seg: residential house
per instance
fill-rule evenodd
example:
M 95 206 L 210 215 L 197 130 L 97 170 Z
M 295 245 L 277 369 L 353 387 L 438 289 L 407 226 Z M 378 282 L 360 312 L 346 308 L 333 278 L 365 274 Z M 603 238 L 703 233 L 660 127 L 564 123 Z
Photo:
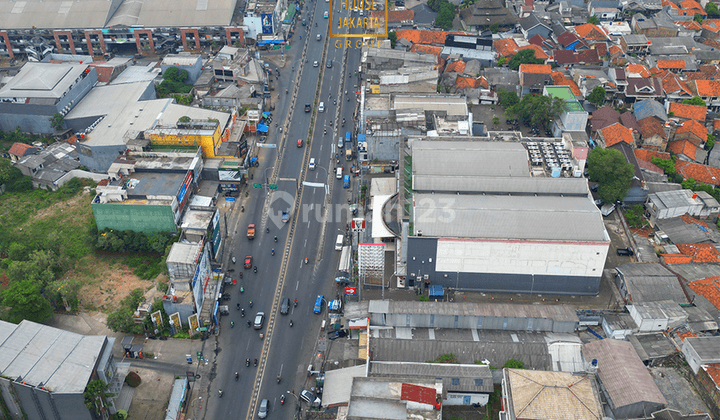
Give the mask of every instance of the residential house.
M 547 50 L 557 49 L 557 44 L 550 38 L 546 38 L 539 34 L 532 37 L 528 40 L 529 43 L 540 47 Z
M 526 39 L 529 39 L 535 35 L 539 34 L 546 38 L 548 38 L 552 30 L 549 24 L 544 23 L 534 14 L 532 14 L 527 17 L 523 19 L 521 19 L 519 23 L 521 31 Z
M 678 158 L 689 161 L 698 161 L 696 157 L 697 155 L 698 147 L 689 140 L 674 140 L 669 143 L 668 147 L 668 151 L 673 152 Z M 704 158 L 706 154 L 701 154 L 702 158 Z
M 600 141 L 604 146 L 605 148 L 610 147 L 618 143 L 623 142 L 634 146 L 634 138 L 631 129 L 625 127 L 619 123 L 616 123 L 602 129 L 598 130 L 596 139 Z
M 679 12 L 680 16 L 694 16 L 698 14 L 702 16 L 708 16 L 701 4 L 694 0 L 683 0 L 677 5 L 680 7 Z
M 707 39 L 711 39 L 716 40 L 720 38 L 720 19 L 707 19 L 702 22 L 701 28 L 701 36 Z
M 710 111 L 717 112 L 720 108 L 720 80 L 692 80 L 688 82 L 688 86 L 693 93 L 693 95 L 701 97 L 706 103 Z
M 545 85 L 552 84 L 551 70 L 551 66 L 546 64 L 520 64 L 519 71 L 520 84 L 522 87 L 522 95 L 530 93 L 541 93 Z
M 579 50 L 584 50 L 588 48 L 588 45 L 576 34 L 570 31 L 566 31 L 557 37 L 557 42 L 559 46 L 566 50 L 574 51 Z
M 638 124 L 640 127 L 640 131 L 642 139 L 642 148 L 660 152 L 664 152 L 667 146 L 668 138 L 667 130 L 661 120 L 653 116 L 651 116 L 638 120 Z
M 590 120 L 590 131 L 591 137 L 595 137 L 594 134 L 599 130 L 609 126 L 616 123 L 620 122 L 620 113 L 611 107 L 609 106 L 603 106 L 592 113 Z
M 635 33 L 644 35 L 649 38 L 662 37 L 676 37 L 678 32 L 677 26 L 674 23 L 670 16 L 665 13 L 665 16 L 658 16 L 662 14 L 661 12 L 650 18 L 640 13 L 634 14 L 631 21 L 631 25 Z
M 49 188 L 55 191 L 66 182 L 73 178 L 71 172 L 81 166 L 75 145 L 64 142 L 58 142 L 50 145 L 35 154 L 26 155 L 17 161 L 15 165 L 20 170 L 22 174 L 31 178 L 35 188 Z
M 679 103 L 670 103 L 669 105 L 668 114 L 672 114 L 672 117 L 680 119 L 681 121 L 688 120 L 693 120 L 704 123 L 706 121 L 707 111 L 707 107 L 701 106 L 691 105 Z
M 517 52 L 519 47 L 516 42 L 513 38 L 504 38 L 502 39 L 498 39 L 493 41 L 493 47 L 499 56 L 507 58 L 514 56 Z
M 628 64 L 625 69 L 627 79 L 638 78 L 649 78 L 651 75 L 647 67 L 641 64 Z
M 720 169 L 705 165 L 682 160 L 677 160 L 675 163 L 675 171 L 685 178 L 685 179 L 692 178 L 696 181 L 715 186 L 720 186 Z
M 33 155 L 38 153 L 39 149 L 28 144 L 23 143 L 15 142 L 8 151 L 9 157 L 10 155 L 11 162 L 15 163 L 22 158 L 29 155 Z
M 655 77 L 659 79 L 668 101 L 681 101 L 685 99 L 689 99 L 692 97 L 692 93 L 685 80 L 681 79 L 680 77 L 669 71 L 666 70 L 655 75 Z
M 628 22 L 624 21 L 603 21 L 599 23 L 602 28 L 610 37 L 614 42 L 623 36 L 630 35 L 632 34 L 632 30 Z
M 632 35 L 626 35 L 620 38 L 620 44 L 625 53 L 630 55 L 633 54 L 644 55 L 649 52 L 649 48 L 650 42 L 646 36 L 642 34 L 634 34 Z
M 626 74 L 624 69 L 617 67 L 610 67 L 608 70 L 608 77 L 610 82 L 614 83 L 619 93 L 620 92 L 624 92 L 628 84 Z
M 597 50 L 593 49 L 588 49 L 581 52 L 576 52 L 568 50 L 553 50 L 551 59 L 558 65 L 561 66 L 580 64 L 599 64 L 604 61 L 599 56 Z
M 191 85 L 195 83 L 198 79 L 203 70 L 203 60 L 201 54 L 194 54 L 187 52 L 182 52 L 178 54 L 169 54 L 164 57 L 160 65 L 161 71 L 164 74 L 167 69 L 173 67 L 177 68 L 180 71 L 185 70 L 188 76 L 184 82 Z
M 641 79 L 633 78 L 628 80 L 628 86 L 625 93 L 626 102 L 629 103 L 650 98 L 659 98 L 663 97 L 663 93 L 662 86 L 657 78 L 651 77 L 647 79 Z
M 587 43 L 590 44 L 598 42 L 610 42 L 611 40 L 605 30 L 598 26 L 591 23 L 587 23 L 575 27 L 574 30 L 577 35 Z
M 627 111 L 620 115 L 620 123 L 627 128 L 631 129 L 633 131 L 633 135 L 636 140 L 636 144 L 640 136 L 640 127 L 634 115 L 629 111 Z
M 611 21 L 616 19 L 616 18 L 620 12 L 619 9 L 620 5 L 619 1 L 605 0 L 595 0 L 588 3 L 588 11 L 590 16 L 594 16 L 601 20 L 607 20 Z
M 663 106 L 658 102 L 654 100 L 651 99 L 647 100 L 643 100 L 636 102 L 633 106 L 633 110 L 636 120 L 640 121 L 641 120 L 650 116 L 654 116 L 662 121 L 667 121 L 667 115 Z
M 636 158 L 634 152 L 634 146 L 626 142 L 622 141 L 608 147 L 617 150 L 623 155 L 627 163 L 633 165 L 634 175 L 631 180 L 630 187 L 622 201 L 626 205 L 643 204 L 646 200 L 648 192 L 646 187 L 642 168 Z
M 682 123 L 675 130 L 674 140 L 687 140 L 693 143 L 695 146 L 699 146 L 703 144 L 707 141 L 707 130 L 704 125 L 694 120 L 689 120 Z
M 581 132 L 585 131 L 588 118 L 588 112 L 584 110 L 575 97 L 575 95 L 568 86 L 545 86 L 543 89 L 543 95 L 550 96 L 562 99 L 565 103 L 564 109 L 560 116 L 554 120 L 552 125 L 553 129 L 553 136 L 560 137 L 564 131 Z
M 565 86 L 569 87 L 577 99 L 583 99 L 583 96 L 574 80 L 568 77 L 558 70 L 557 72 L 550 73 L 553 80 L 553 86 Z
M 686 359 L 688 364 L 696 375 L 703 364 L 704 365 L 720 363 L 720 337 L 714 337 L 689 337 L 684 340 L 682 347 L 682 352 Z
M 693 20 L 687 20 L 683 21 L 676 21 L 674 22 L 678 28 L 678 37 L 699 37 L 702 32 L 702 26 L 697 22 Z

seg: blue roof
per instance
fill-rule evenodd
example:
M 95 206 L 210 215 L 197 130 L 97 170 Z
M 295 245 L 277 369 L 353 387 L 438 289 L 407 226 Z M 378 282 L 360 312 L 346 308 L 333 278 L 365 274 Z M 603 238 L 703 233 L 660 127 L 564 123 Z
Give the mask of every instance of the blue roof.
M 633 109 L 633 113 L 637 121 L 639 121 L 643 119 L 651 116 L 655 116 L 663 121 L 667 121 L 667 115 L 663 106 L 663 105 L 656 101 L 651 99 L 647 99 L 635 103 Z
M 429 297 L 432 298 L 442 298 L 444 294 L 443 287 L 439 285 L 430 285 L 429 288 Z

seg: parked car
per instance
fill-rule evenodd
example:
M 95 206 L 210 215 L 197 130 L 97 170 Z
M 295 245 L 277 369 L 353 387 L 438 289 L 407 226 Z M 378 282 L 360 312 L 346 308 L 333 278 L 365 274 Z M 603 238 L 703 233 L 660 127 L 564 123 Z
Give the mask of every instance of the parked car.
M 620 256 L 633 256 L 634 254 L 634 252 L 629 248 L 618 248 L 616 251 L 617 255 Z
M 312 405 L 319 405 L 321 402 L 321 400 L 308 390 L 303 390 L 300 395 L 300 400 Z
M 285 297 L 282 301 L 280 311 L 281 314 L 286 315 L 288 314 L 290 306 L 290 302 L 289 298 Z
M 343 330 L 339 330 L 335 331 L 330 331 L 327 335 L 328 340 L 334 340 L 338 338 L 346 337 L 347 333 Z
M 257 312 L 254 322 L 254 328 L 257 329 L 261 329 L 263 325 L 264 321 L 264 312 Z
M 313 311 L 315 314 L 320 314 L 322 311 L 322 305 L 324 297 L 323 295 L 318 295 L 315 302 L 314 306 Z

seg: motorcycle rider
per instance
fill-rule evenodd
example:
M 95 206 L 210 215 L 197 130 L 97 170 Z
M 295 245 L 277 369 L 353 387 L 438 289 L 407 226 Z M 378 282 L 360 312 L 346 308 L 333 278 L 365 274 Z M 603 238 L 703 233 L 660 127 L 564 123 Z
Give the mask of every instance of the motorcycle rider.
M 246 366 L 249 366 L 250 364 L 250 360 L 248 357 L 246 360 Z

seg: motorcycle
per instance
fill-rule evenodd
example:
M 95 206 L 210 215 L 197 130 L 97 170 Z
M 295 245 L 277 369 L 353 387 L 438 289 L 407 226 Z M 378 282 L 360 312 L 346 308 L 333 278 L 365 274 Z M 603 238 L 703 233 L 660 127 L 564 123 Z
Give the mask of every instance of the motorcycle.
M 330 127 L 332 127 L 333 123 L 331 120 L 329 123 Z
M 333 104 L 336 105 L 336 99 L 333 99 Z
M 244 309 L 241 309 L 241 317 L 244 317 L 245 316 L 245 312 Z
M 277 236 L 274 237 L 274 242 L 277 242 L 278 240 Z
M 231 259 L 232 263 L 235 264 L 236 262 L 236 258 L 233 256 Z
M 296 298 L 294 301 L 294 308 L 295 306 L 296 308 L 298 303 Z
M 285 401 L 285 397 L 283 394 L 280 399 L 280 404 L 283 405 Z
M 281 375 L 279 374 L 278 373 L 276 380 L 277 378 L 277 383 L 280 383 L 281 379 Z
M 234 326 L 234 321 L 230 321 L 232 322 L 230 324 L 232 329 Z
M 242 308 L 240 308 L 240 305 L 239 302 L 236 306 L 236 307 L 238 311 Z
M 273 248 L 271 251 L 271 255 L 274 256 L 275 255 L 275 251 Z
M 327 133 L 327 131 L 325 128 L 324 130 L 324 135 L 328 134 Z
M 241 206 L 241 212 L 244 212 L 244 206 Z
M 235 372 L 235 380 L 238 381 L 239 377 L 239 376 L 238 372 Z
M 240 288 L 240 293 L 243 293 L 244 291 L 244 289 L 242 285 Z
M 306 264 L 308 264 L 308 259 L 309 258 L 305 257 L 304 262 Z M 297 304 L 297 301 L 296 302 Z
M 257 268 L 255 265 L 253 268 L 254 273 L 257 273 Z
M 218 390 L 219 396 L 219 398 L 221 398 L 223 394 L 223 391 L 222 390 Z
M 240 272 L 239 274 L 239 278 L 242 279 L 243 277 L 243 272 Z M 242 289 L 242 287 L 240 288 Z M 242 290 L 240 291 L 242 292 Z
M 258 364 L 258 360 L 256 359 L 254 359 L 254 366 L 256 367 Z
M 250 309 L 251 308 L 253 307 L 253 303 L 251 299 L 249 302 Z
M 289 323 L 290 327 L 294 326 L 293 325 L 293 321 L 291 319 Z
M 249 367 L 250 365 L 250 360 L 248 357 L 246 360 L 246 366 Z
M 269 233 L 269 227 L 266 227 L 266 233 Z

